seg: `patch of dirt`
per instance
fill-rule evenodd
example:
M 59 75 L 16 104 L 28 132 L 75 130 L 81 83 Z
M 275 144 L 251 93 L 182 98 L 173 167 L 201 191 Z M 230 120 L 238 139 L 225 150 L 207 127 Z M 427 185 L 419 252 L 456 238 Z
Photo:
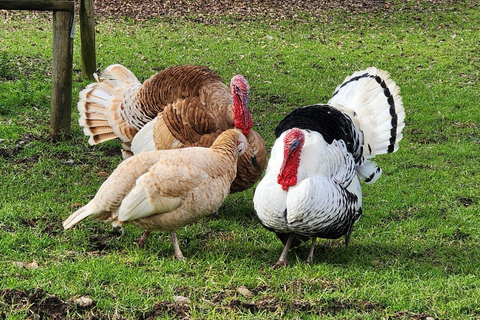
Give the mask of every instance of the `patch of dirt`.
M 410 312 L 405 311 L 403 312 L 398 312 L 383 319 L 390 320 L 398 320 L 402 319 L 402 320 L 406 319 L 413 320 L 426 320 L 429 318 L 433 318 L 435 317 L 428 315 L 430 314 L 423 313 L 417 314 Z
M 10 225 L 5 225 L 7 224 L 0 223 L 0 230 L 7 232 L 7 233 L 11 233 L 15 232 L 15 228 Z
M 167 314 L 171 317 L 181 320 L 186 320 L 191 319 L 190 314 L 190 305 L 185 303 L 169 302 L 165 301 L 161 301 L 155 305 L 152 310 L 146 313 L 136 316 L 137 319 L 142 320 L 154 320 L 159 318 L 157 317 Z
M 29 133 L 26 133 L 20 140 L 16 141 L 14 147 L 8 148 L 0 148 L 0 156 L 6 159 L 12 157 L 16 155 L 33 141 L 45 141 L 43 142 L 49 141 L 49 139 L 42 136 L 37 136 L 33 134 Z M 21 164 L 23 159 L 19 159 L 15 163 Z M 31 161 L 33 157 L 29 157 L 27 161 Z M 38 155 L 37 157 L 36 156 L 38 162 Z
M 97 17 L 127 17 L 140 21 L 151 18 L 185 19 L 197 22 L 214 24 L 224 17 L 238 21 L 246 21 L 262 19 L 267 19 L 271 22 L 285 20 L 301 20 L 308 16 L 320 21 L 327 21 L 333 11 L 351 15 L 359 13 L 378 12 L 383 12 L 387 14 L 393 14 L 399 10 L 414 12 L 420 12 L 424 11 L 433 12 L 445 10 L 451 10 L 451 5 L 457 4 L 458 0 L 393 1 L 383 0 L 311 0 L 307 1 L 295 0 L 200 0 L 193 1 L 187 0 L 95 0 L 94 4 Z M 478 7 L 479 3 L 473 1 L 467 4 L 471 7 Z
M 0 291 L 0 301 L 11 306 L 11 309 L 15 310 L 28 309 L 28 319 L 50 319 L 54 320 L 61 319 L 66 319 L 67 315 L 75 311 L 78 313 L 84 313 L 92 307 L 82 308 L 77 306 L 72 302 L 64 301 L 57 296 L 51 295 L 39 288 L 26 291 L 7 289 Z M 0 318 L 4 318 L 5 314 L 0 314 Z
M 331 291 L 331 292 L 339 290 L 342 287 L 338 281 L 325 279 L 298 279 L 286 284 L 280 285 L 279 289 L 285 292 L 290 291 L 294 293 L 301 293 L 306 290 L 314 292 L 317 291 Z
M 207 231 L 206 233 L 200 234 L 196 237 L 199 241 L 200 239 L 204 247 L 207 243 L 207 242 L 212 240 L 217 241 L 221 241 L 232 242 L 234 239 L 234 232 L 232 231 Z
M 417 1 L 405 0 L 401 1 L 377 0 L 312 0 L 306 1 L 294 0 L 161 0 L 94 0 L 95 14 L 97 18 L 120 18 L 127 17 L 137 21 L 143 21 L 150 18 L 185 19 L 197 22 L 213 24 L 224 17 L 228 16 L 229 20 L 246 21 L 262 19 L 272 21 L 279 21 L 287 19 L 294 20 L 301 20 L 306 16 L 322 21 L 327 20 L 333 11 L 351 15 L 359 13 L 378 12 L 383 12 L 388 15 L 400 10 L 411 12 L 420 12 L 424 11 L 435 12 L 446 10 L 452 10 L 451 6 L 457 4 L 459 0 L 433 0 Z M 34 19 L 38 17 L 52 18 L 52 12 L 38 11 L 18 14 L 8 10 L 0 10 L 0 16 L 9 19 Z M 478 1 L 470 1 L 466 6 L 473 7 L 479 7 Z
M 105 253 L 109 250 L 116 246 L 120 241 L 119 237 L 123 234 L 120 228 L 112 228 L 111 231 L 107 232 L 100 229 L 89 237 L 89 252 L 100 253 Z
M 470 238 L 470 234 L 466 232 L 464 232 L 461 228 L 457 228 L 453 234 L 452 234 L 451 238 L 454 240 L 466 241 L 467 240 Z
M 459 197 L 458 200 L 459 203 L 465 207 L 468 207 L 474 203 L 474 200 L 472 198 L 464 197 Z
M 242 301 L 236 298 L 232 299 L 228 305 L 229 308 L 254 313 L 265 311 L 273 313 L 280 312 L 282 313 L 286 311 L 307 313 L 308 314 L 322 315 L 329 314 L 336 314 L 344 310 L 352 309 L 353 310 L 360 310 L 364 312 L 372 311 L 374 310 L 381 311 L 385 309 L 384 307 L 378 304 L 367 301 L 353 301 L 337 299 L 325 301 L 313 301 L 311 302 L 298 300 L 287 303 L 271 297 L 265 297 L 257 301 L 251 302 Z
M 295 300 L 291 302 L 284 302 L 270 296 L 265 296 L 255 301 L 245 301 L 238 298 L 235 290 L 227 290 L 220 294 L 216 301 L 203 300 L 205 304 L 196 306 L 197 311 L 208 312 L 209 308 L 235 310 L 245 312 L 255 313 L 264 312 L 282 315 L 287 312 L 291 312 L 322 316 L 327 314 L 331 316 L 346 310 L 356 310 L 363 313 L 377 312 L 381 313 L 385 311 L 385 307 L 379 304 L 368 301 L 357 301 L 346 299 L 335 299 L 312 301 Z M 84 306 L 78 303 L 79 299 L 66 301 L 57 296 L 49 294 L 40 288 L 25 291 L 10 289 L 0 290 L 0 306 L 9 306 L 11 310 L 27 310 L 27 319 L 50 319 L 54 320 L 75 319 L 75 315 L 81 315 L 88 314 L 88 319 L 108 319 L 123 320 L 122 316 L 117 314 L 113 316 L 97 312 L 94 301 Z M 187 320 L 191 319 L 190 313 L 191 307 L 189 302 L 180 302 L 160 301 L 147 312 L 139 312 L 135 315 L 135 319 L 146 320 L 153 320 L 166 315 L 176 319 Z M 400 311 L 389 315 L 386 319 L 392 320 L 399 319 L 427 319 L 430 315 L 423 313 L 417 314 L 405 311 Z M 266 291 L 269 287 L 261 286 L 252 290 L 252 293 Z M 0 309 L 0 319 L 6 319 L 5 309 Z

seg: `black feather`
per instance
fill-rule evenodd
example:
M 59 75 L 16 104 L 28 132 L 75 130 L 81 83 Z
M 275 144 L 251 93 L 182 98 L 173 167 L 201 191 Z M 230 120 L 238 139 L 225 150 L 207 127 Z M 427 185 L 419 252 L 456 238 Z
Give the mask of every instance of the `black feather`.
M 338 94 L 341 89 L 350 83 L 357 81 L 359 81 L 364 78 L 374 78 L 376 82 L 380 85 L 383 90 L 385 96 L 390 107 L 389 110 L 391 117 L 392 115 L 391 124 L 392 127 L 391 132 L 391 137 L 389 140 L 390 143 L 387 149 L 388 153 L 394 152 L 394 149 L 397 138 L 397 133 L 398 117 L 394 99 L 394 97 L 390 91 L 385 81 L 380 76 L 369 74 L 368 72 L 361 75 L 351 78 L 340 85 L 338 89 L 334 93 L 332 97 Z
M 302 243 L 307 241 L 311 238 L 310 237 L 294 234 L 294 237 L 291 245 L 290 248 L 294 248 L 298 246 Z M 276 236 L 280 239 L 283 244 L 284 245 L 285 245 L 288 239 L 291 234 L 287 233 L 281 233 L 275 232 Z
M 335 140 L 343 140 L 346 144 L 347 150 L 353 155 L 355 162 L 360 163 L 363 151 L 363 141 L 361 141 L 361 134 L 354 124 L 350 117 L 334 107 L 327 105 L 312 105 L 306 107 L 295 109 L 279 123 L 275 130 L 276 139 L 285 131 L 293 128 L 297 128 L 306 130 L 315 131 L 321 134 L 327 143 L 331 143 Z

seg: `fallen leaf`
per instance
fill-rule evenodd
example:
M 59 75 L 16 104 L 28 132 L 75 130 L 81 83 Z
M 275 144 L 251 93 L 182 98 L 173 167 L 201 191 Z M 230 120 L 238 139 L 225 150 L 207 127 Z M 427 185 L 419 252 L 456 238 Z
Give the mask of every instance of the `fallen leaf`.
M 83 205 L 81 204 L 76 202 L 74 203 L 73 203 L 68 206 L 68 210 L 72 210 L 70 209 L 80 207 Z
M 175 303 L 182 304 L 190 304 L 191 302 L 187 297 L 179 296 L 174 296 L 173 298 Z
M 92 306 L 94 302 L 90 297 L 86 296 L 82 296 L 82 297 L 75 299 L 74 302 L 76 305 L 82 308 L 86 308 Z
M 15 265 L 18 267 L 29 269 L 36 269 L 40 266 L 38 264 L 35 260 L 30 261 L 32 262 L 27 263 L 18 261 L 14 262 L 14 266 Z
M 254 295 L 248 288 L 244 286 L 241 286 L 237 288 L 237 292 L 238 292 L 242 295 L 247 298 L 250 298 L 254 296 Z

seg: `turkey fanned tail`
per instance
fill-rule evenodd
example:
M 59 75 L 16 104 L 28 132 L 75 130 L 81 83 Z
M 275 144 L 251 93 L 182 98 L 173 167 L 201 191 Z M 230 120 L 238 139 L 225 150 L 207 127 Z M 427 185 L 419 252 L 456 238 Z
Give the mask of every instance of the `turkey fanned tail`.
M 399 149 L 399 141 L 403 138 L 402 131 L 404 127 L 405 113 L 399 88 L 386 71 L 380 70 L 374 67 L 371 67 L 362 71 L 357 71 L 343 81 L 336 89 L 328 104 L 335 107 L 349 115 L 363 133 L 364 142 L 363 155 L 368 159 L 380 154 L 391 153 Z
M 122 107 L 122 102 L 125 92 L 134 88 L 138 88 L 141 84 L 132 72 L 117 63 L 106 68 L 99 77 L 96 73 L 95 76 L 96 82 L 88 85 L 85 89 L 80 92 L 80 98 L 77 106 L 80 116 L 79 123 L 83 128 L 84 134 L 90 137 L 88 142 L 92 145 L 98 144 L 113 139 L 119 138 L 123 141 L 130 141 L 137 131 L 124 121 L 120 114 Z

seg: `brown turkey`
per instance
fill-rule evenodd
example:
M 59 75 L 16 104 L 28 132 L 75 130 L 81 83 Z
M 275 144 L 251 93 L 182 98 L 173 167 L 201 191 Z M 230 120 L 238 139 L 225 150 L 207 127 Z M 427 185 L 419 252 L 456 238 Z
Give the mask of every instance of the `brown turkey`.
M 124 158 L 146 151 L 181 148 L 196 146 L 210 147 L 218 136 L 227 129 L 236 128 L 242 130 L 248 141 L 247 149 L 238 161 L 238 173 L 231 186 L 230 193 L 249 189 L 260 177 L 266 164 L 266 153 L 264 141 L 257 132 L 251 130 L 253 124 L 248 106 L 249 84 L 243 76 L 237 75 L 231 79 L 230 90 L 218 75 L 204 66 L 188 65 L 173 66 L 155 74 L 142 84 L 131 71 L 118 63 L 108 67 L 99 75 L 94 74 L 97 82 L 91 84 L 81 91 L 78 106 L 80 117 L 79 122 L 92 145 L 118 138 L 122 141 Z

